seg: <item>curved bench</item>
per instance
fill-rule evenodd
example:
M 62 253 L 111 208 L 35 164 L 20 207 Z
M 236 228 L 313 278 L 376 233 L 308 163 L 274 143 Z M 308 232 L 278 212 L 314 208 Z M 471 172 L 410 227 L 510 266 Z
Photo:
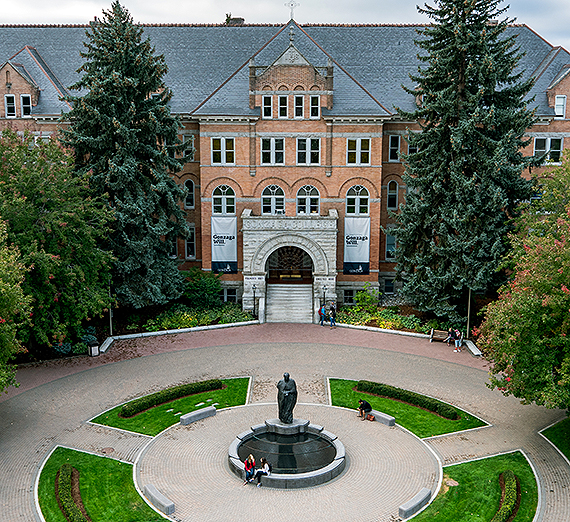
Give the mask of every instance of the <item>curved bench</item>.
M 188 425 L 199 420 L 216 415 L 216 409 L 213 405 L 196 411 L 185 414 L 180 416 L 180 425 Z
M 388 426 L 394 426 L 395 424 L 395 418 L 387 414 L 380 412 L 376 410 L 371 410 L 370 415 L 373 415 L 376 421 L 380 422 Z
M 167 515 L 174 513 L 175 509 L 174 503 L 164 495 L 152 484 L 144 485 L 144 494 L 155 507 L 162 512 Z
M 428 503 L 431 497 L 431 490 L 427 488 L 422 488 L 419 493 L 415 495 L 412 499 L 407 502 L 399 507 L 399 516 L 404 519 L 406 519 L 410 517 L 419 511 L 423 507 Z

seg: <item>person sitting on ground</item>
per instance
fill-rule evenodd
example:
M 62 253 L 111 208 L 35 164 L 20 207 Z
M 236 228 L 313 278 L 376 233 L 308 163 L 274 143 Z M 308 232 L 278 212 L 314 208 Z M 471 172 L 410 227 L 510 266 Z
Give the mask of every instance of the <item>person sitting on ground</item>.
M 358 416 L 363 418 L 360 420 L 365 420 L 366 416 L 372 411 L 372 407 L 371 406 L 367 401 L 360 399 L 359 400 L 359 404 L 358 411 L 359 409 L 359 414 Z
M 257 487 L 261 487 L 261 477 L 264 476 L 270 475 L 271 471 L 271 467 L 268 462 L 263 456 L 260 461 L 261 467 L 261 468 L 257 470 L 256 474 L 257 482 Z
M 252 482 L 254 480 L 255 470 L 255 460 L 252 454 L 250 454 L 244 462 L 245 472 L 245 478 L 243 486 L 244 484 L 245 486 L 248 482 Z

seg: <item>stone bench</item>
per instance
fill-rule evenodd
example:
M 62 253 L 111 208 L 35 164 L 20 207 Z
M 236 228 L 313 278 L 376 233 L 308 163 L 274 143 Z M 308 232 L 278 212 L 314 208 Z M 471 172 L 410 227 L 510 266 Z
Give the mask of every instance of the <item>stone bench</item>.
M 431 495 L 431 490 L 427 488 L 422 488 L 419 493 L 415 495 L 412 499 L 407 502 L 399 507 L 399 516 L 404 519 L 406 519 L 410 517 L 416 513 L 429 502 Z
M 372 410 L 369 414 L 374 416 L 375 420 L 384 424 L 388 426 L 394 426 L 395 424 L 395 418 L 391 416 L 376 410 Z
M 467 347 L 472 354 L 474 356 L 481 357 L 482 353 L 473 342 L 469 340 L 465 340 L 464 342 Z
M 448 336 L 448 332 L 443 330 L 436 330 L 432 328 L 430 332 L 430 343 L 434 341 L 434 340 L 439 341 L 444 341 L 446 340 Z
M 180 425 L 188 425 L 199 420 L 216 415 L 216 409 L 213 405 L 196 411 L 185 414 L 180 416 Z
M 173 502 L 164 495 L 152 484 L 144 485 L 144 494 L 155 507 L 162 512 L 167 515 L 173 514 L 175 510 L 175 506 Z

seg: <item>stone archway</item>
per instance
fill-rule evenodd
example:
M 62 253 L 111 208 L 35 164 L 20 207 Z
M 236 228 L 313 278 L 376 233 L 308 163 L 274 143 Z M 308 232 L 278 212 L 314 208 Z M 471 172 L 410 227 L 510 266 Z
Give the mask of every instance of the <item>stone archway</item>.
M 296 246 L 283 246 L 274 251 L 268 258 L 265 269 L 267 276 L 267 283 L 287 283 L 312 284 L 313 270 L 313 265 L 311 256 L 304 250 Z

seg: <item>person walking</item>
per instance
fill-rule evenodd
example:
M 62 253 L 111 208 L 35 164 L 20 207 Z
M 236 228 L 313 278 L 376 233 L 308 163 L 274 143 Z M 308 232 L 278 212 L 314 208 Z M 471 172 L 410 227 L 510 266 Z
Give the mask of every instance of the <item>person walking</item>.
M 336 307 L 334 302 L 332 302 L 330 306 L 329 316 L 330 320 L 330 327 L 331 329 L 336 328 Z
M 319 310 L 320 321 L 320 325 L 323 326 L 324 326 L 324 322 L 326 319 L 326 307 L 324 303 Z

